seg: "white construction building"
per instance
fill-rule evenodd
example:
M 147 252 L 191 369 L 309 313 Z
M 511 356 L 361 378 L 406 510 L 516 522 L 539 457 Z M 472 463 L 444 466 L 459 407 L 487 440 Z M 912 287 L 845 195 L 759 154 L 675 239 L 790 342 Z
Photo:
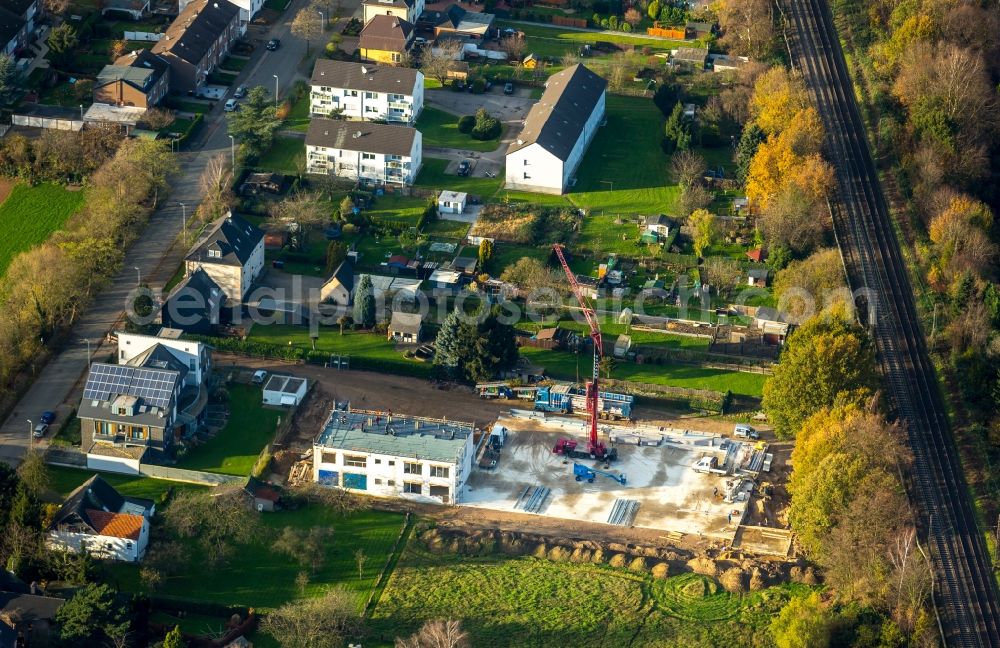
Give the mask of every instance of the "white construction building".
M 507 189 L 554 194 L 564 194 L 605 116 L 606 81 L 581 64 L 576 64 L 549 77 L 543 96 L 530 110 L 522 130 L 507 150 L 505 185 Z
M 422 137 L 420 132 L 408 126 L 353 122 L 313 118 L 306 136 L 307 172 L 312 174 L 333 175 L 377 185 L 393 184 L 400 185 L 411 185 L 415 179 L 422 163 Z
M 424 76 L 420 71 L 404 67 L 380 66 L 373 63 L 359 63 L 320 59 L 315 63 L 311 79 L 310 110 L 312 116 L 327 116 L 339 109 L 345 119 L 359 121 L 385 120 L 391 123 L 414 124 L 422 111 L 424 100 Z
M 314 442 L 313 477 L 319 484 L 382 497 L 398 497 L 432 503 L 456 504 L 461 491 L 471 472 L 474 452 L 472 425 L 451 421 L 429 419 L 372 411 L 334 409 Z

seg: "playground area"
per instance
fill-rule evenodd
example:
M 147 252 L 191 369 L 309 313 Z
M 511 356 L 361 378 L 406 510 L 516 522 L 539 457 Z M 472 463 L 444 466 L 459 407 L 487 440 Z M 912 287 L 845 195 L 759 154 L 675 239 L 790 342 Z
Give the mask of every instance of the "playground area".
M 618 459 L 608 464 L 588 459 L 572 459 L 552 452 L 559 439 L 575 439 L 581 449 L 587 447 L 587 432 L 584 419 L 516 414 L 499 418 L 497 425 L 506 427 L 506 439 L 491 468 L 475 468 L 460 497 L 461 505 L 506 511 L 520 512 L 599 523 L 650 528 L 678 534 L 692 534 L 731 541 L 746 512 L 755 474 L 768 464 L 764 447 L 697 431 L 601 424 L 601 438 L 617 450 Z M 698 462 L 712 465 L 702 473 L 693 469 Z M 700 461 L 707 457 L 716 457 L 715 461 Z

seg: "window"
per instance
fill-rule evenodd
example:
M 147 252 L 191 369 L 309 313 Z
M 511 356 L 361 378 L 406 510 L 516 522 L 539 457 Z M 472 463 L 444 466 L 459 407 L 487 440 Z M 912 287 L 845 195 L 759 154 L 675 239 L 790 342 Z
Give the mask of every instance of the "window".
M 374 160 L 375 158 L 375 154 L 371 153 L 362 153 L 362 159 L 365 160 Z
M 529 164 L 529 160 L 528 159 L 524 159 L 523 161 L 523 165 L 526 166 L 530 165 Z
M 345 90 L 344 92 L 344 96 L 349 97 L 357 97 L 358 95 L 358 91 L 354 90 Z
M 440 478 L 449 478 L 449 468 L 445 466 L 430 466 L 430 476 Z
M 392 53 L 391 57 L 393 62 L 400 62 L 402 56 L 398 53 Z
M 145 428 L 141 426 L 130 426 L 128 435 L 131 439 L 135 439 L 140 440 L 145 439 L 146 435 Z
M 321 463 L 337 463 L 337 457 L 336 453 L 332 452 L 321 452 Z
M 126 351 L 122 350 L 120 352 L 120 357 L 123 361 L 125 358 L 125 352 Z
M 133 548 L 133 543 L 131 542 L 126 542 L 126 547 L 129 551 L 130 550 Z
M 344 465 L 351 467 L 366 467 L 367 456 L 345 455 L 344 460 Z
M 380 479 L 374 479 L 374 484 L 377 485 L 382 485 L 382 480 Z
M 377 99 L 378 97 L 378 93 L 372 92 L 365 92 L 365 95 L 364 95 L 366 99 Z
M 527 180 L 531 179 L 531 177 L 526 171 L 523 175 L 523 179 Z
M 418 482 L 404 482 L 403 487 L 403 492 L 413 494 L 422 494 L 422 484 Z
M 414 474 L 418 475 L 422 474 L 422 467 L 420 463 L 404 462 L 404 474 Z
M 378 465 L 381 464 L 381 459 L 376 459 L 378 458 L 374 459 L 374 464 Z
M 367 113 L 378 114 L 379 110 L 377 106 L 373 106 L 370 105 L 366 106 L 365 111 Z
M 395 461 L 394 460 L 391 460 L 387 462 L 389 466 L 393 466 L 395 465 Z
M 194 371 L 196 370 L 196 361 L 192 359 L 193 360 L 189 360 L 189 370 Z
M 221 258 L 221 252 L 218 250 L 209 249 L 211 250 L 208 250 L 208 256 L 211 258 Z
M 395 480 L 387 480 L 386 484 L 390 487 L 394 487 L 395 485 Z

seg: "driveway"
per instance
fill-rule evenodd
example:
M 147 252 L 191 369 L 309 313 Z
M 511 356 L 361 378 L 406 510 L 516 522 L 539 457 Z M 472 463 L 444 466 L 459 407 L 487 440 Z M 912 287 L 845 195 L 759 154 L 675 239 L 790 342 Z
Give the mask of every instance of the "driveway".
M 451 90 L 435 89 L 425 91 L 425 100 L 427 104 L 458 115 L 474 115 L 480 107 L 485 107 L 490 113 L 499 118 L 504 122 L 519 122 L 525 118 L 531 107 L 536 101 L 530 97 L 530 88 L 520 88 L 516 90 L 514 95 L 507 96 L 502 93 L 502 86 L 494 86 L 490 91 L 479 95 L 466 92 L 456 92 Z

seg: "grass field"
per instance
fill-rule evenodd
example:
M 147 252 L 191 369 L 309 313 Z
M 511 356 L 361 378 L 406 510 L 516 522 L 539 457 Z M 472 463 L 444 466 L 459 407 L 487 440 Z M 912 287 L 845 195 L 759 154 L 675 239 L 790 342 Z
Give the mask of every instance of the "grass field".
M 712 579 L 689 573 L 661 580 L 647 574 L 592 564 L 559 563 L 541 559 L 492 557 L 470 558 L 429 554 L 412 539 L 376 608 L 370 623 L 375 640 L 389 646 L 394 637 L 409 635 L 426 619 L 459 618 L 475 647 L 637 646 L 646 647 L 773 646 L 768 630 L 771 617 L 792 597 L 809 591 L 803 586 L 777 587 L 740 596 L 723 591 Z
M 449 190 L 469 193 L 481 197 L 484 202 L 495 194 L 504 181 L 501 173 L 497 178 L 477 177 L 462 177 L 444 172 L 448 164 L 447 160 L 431 158 L 425 158 L 414 186 L 443 190 Z
M 610 378 L 641 383 L 664 385 L 692 389 L 719 391 L 729 390 L 736 394 L 758 397 L 762 395 L 763 384 L 766 377 L 762 375 L 677 364 L 654 365 L 648 364 L 641 365 L 629 362 L 617 362 Z M 560 380 L 576 380 L 579 366 L 580 375 L 585 375 L 590 371 L 589 356 L 581 357 L 569 352 L 523 347 L 520 353 L 534 363 L 545 367 L 547 375 Z
M 308 93 L 304 93 L 296 102 L 292 104 L 291 109 L 284 123 L 284 128 L 294 131 L 307 132 L 311 119 L 309 113 L 310 109 L 310 97 Z
M 229 419 L 226 426 L 211 440 L 190 450 L 177 464 L 179 468 L 241 476 L 248 476 L 261 451 L 273 438 L 276 432 L 278 419 L 285 413 L 279 410 L 263 408 L 262 403 L 262 390 L 256 386 L 233 384 L 228 386 L 229 398 Z
M 424 225 L 423 231 L 430 236 L 438 238 L 459 239 L 464 238 L 470 228 L 470 224 L 462 221 L 447 220 L 439 218 L 438 219 Z
M 567 51 L 576 53 L 583 44 L 594 44 L 597 40 L 625 44 L 631 44 L 638 48 L 648 47 L 653 51 L 664 51 L 674 48 L 692 45 L 683 41 L 676 41 L 652 39 L 641 36 L 631 36 L 623 34 L 590 32 L 564 29 L 557 26 L 529 25 L 522 22 L 512 23 L 501 20 L 496 24 L 500 27 L 512 27 L 525 33 L 526 52 L 531 52 L 539 56 L 562 57 Z
M 300 598 L 294 579 L 303 568 L 288 556 L 271 551 L 272 540 L 283 527 L 307 528 L 318 527 L 333 527 L 334 536 L 327 546 L 325 563 L 311 577 L 305 591 L 305 597 L 319 596 L 330 586 L 343 586 L 355 594 L 359 612 L 366 602 L 402 528 L 404 518 L 402 514 L 377 511 L 361 511 L 345 515 L 322 506 L 307 506 L 294 511 L 281 511 L 261 516 L 266 530 L 256 543 L 241 546 L 234 559 L 225 565 L 215 566 L 196 561 L 198 567 L 183 574 L 166 578 L 155 594 L 221 604 L 249 606 L 266 610 Z M 146 593 L 139 579 L 138 565 L 116 564 L 109 568 L 120 588 L 126 591 Z M 360 579 L 354 555 L 357 549 L 363 550 L 367 557 Z
M 123 495 L 151 499 L 157 503 L 161 495 L 169 489 L 180 490 L 202 489 L 206 487 L 193 484 L 135 476 L 112 473 L 99 473 L 101 477 Z M 67 495 L 97 472 L 92 470 L 70 468 L 50 465 L 48 469 L 50 480 L 50 487 L 53 491 L 62 496 Z
M 406 196 L 395 194 L 385 194 L 376 198 L 372 209 L 366 210 L 366 214 L 377 219 L 406 223 L 412 227 L 416 226 L 420 217 L 428 203 L 428 199 L 415 196 Z
M 500 136 L 491 140 L 482 141 L 474 139 L 469 135 L 462 133 L 458 130 L 458 121 L 459 117 L 448 112 L 428 106 L 423 109 L 415 127 L 423 134 L 423 146 L 428 147 L 435 147 L 461 149 L 484 152 L 493 151 L 499 146 Z
M 51 233 L 61 228 L 70 216 L 74 214 L 82 205 L 85 195 L 83 191 L 69 191 L 59 185 L 47 184 L 32 186 L 17 183 L 0 206 L 0 230 L 3 234 L 0 238 L 0 277 L 4 274 L 9 265 L 16 255 L 45 241 Z
M 538 259 L 544 263 L 549 257 L 551 250 L 546 247 L 534 247 L 503 243 L 496 243 L 493 254 L 487 264 L 487 269 L 492 275 L 499 276 L 505 268 L 517 262 L 521 258 L 526 257 Z
M 257 165 L 260 169 L 293 175 L 299 173 L 305 167 L 305 143 L 304 139 L 292 137 L 279 137 L 275 138 L 272 148 L 260 158 Z
M 333 354 L 341 354 L 368 359 L 379 364 L 387 372 L 397 372 L 407 375 L 428 376 L 431 368 L 429 364 L 405 358 L 384 335 L 346 329 L 343 336 L 339 334 L 339 327 L 320 328 L 320 336 L 316 343 L 316 350 Z M 289 345 L 311 350 L 311 342 L 308 328 L 275 324 L 267 326 L 261 325 L 253 327 L 249 337 L 251 341 L 263 342 L 285 346 Z
M 638 330 L 631 330 L 626 326 L 602 317 L 600 323 L 601 330 L 605 340 L 612 343 L 620 334 L 627 334 L 631 336 L 633 345 L 658 348 L 682 348 L 707 351 L 711 340 L 706 338 Z M 535 331 L 541 328 L 556 326 L 582 334 L 586 334 L 589 329 L 585 322 L 564 319 L 557 322 L 524 322 L 517 324 L 518 328 Z

